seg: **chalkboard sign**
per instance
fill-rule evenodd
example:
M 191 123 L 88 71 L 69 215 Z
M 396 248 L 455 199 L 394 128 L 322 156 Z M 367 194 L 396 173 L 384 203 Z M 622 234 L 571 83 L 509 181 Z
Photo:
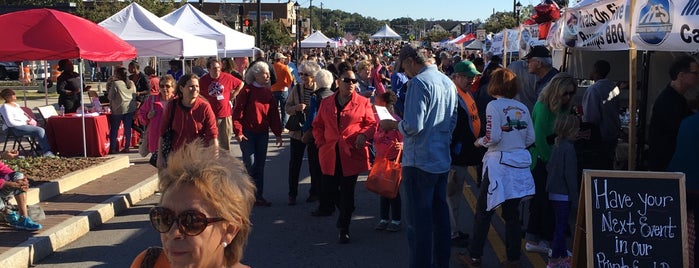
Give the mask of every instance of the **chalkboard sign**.
M 688 242 L 687 237 L 685 183 L 685 178 L 683 173 L 585 170 L 584 175 L 584 197 L 585 219 L 586 241 L 585 245 L 587 267 L 642 267 L 663 268 L 688 267 L 687 248 Z

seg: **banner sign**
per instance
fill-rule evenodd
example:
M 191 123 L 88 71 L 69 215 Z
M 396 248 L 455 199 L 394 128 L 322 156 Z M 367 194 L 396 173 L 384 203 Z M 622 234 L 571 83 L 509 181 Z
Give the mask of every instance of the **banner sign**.
M 492 39 L 492 43 L 489 51 L 493 53 L 493 55 L 500 55 L 506 52 L 517 52 L 518 50 L 519 34 L 518 30 L 514 29 L 505 29 L 498 33 L 493 35 Z M 507 45 L 504 44 L 505 40 L 505 33 L 507 30 Z
M 631 32 L 633 40 L 638 50 L 669 51 L 699 52 L 699 0 L 650 0 L 648 1 L 637 1 L 633 10 L 633 27 Z
M 568 8 L 561 19 L 560 43 L 568 47 L 586 50 L 608 51 L 613 50 L 629 50 L 628 37 L 628 32 L 626 18 L 627 14 L 626 10 L 627 6 L 626 0 L 601 0 L 584 6 Z

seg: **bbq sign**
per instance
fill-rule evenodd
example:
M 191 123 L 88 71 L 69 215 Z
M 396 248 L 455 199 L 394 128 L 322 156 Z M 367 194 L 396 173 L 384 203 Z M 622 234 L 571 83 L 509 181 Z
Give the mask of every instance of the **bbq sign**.
M 598 1 L 586 6 L 576 7 L 566 10 L 563 16 L 562 27 L 560 42 L 568 47 L 571 47 L 588 50 L 627 50 L 629 47 L 627 40 L 628 34 L 626 27 L 626 0 L 607 0 L 605 1 Z

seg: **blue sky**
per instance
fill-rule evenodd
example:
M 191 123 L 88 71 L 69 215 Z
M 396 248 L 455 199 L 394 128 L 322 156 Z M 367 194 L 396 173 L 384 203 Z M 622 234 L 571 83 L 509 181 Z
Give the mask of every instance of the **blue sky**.
M 392 19 L 402 17 L 409 17 L 415 19 L 425 18 L 438 20 L 441 19 L 464 20 L 487 19 L 494 11 L 512 11 L 513 1 L 511 0 L 400 0 L 313 0 L 312 5 L 319 8 L 322 1 L 324 9 L 337 9 L 352 13 L 358 13 L 362 15 L 379 19 Z M 311 2 L 310 0 L 298 0 L 300 5 L 307 8 Z M 284 2 L 288 0 L 262 0 L 263 3 L 269 3 Z M 528 5 L 534 2 L 530 0 L 520 0 L 522 5 Z M 242 0 L 230 0 L 229 3 L 234 2 L 239 2 Z M 217 0 L 207 0 L 207 2 L 212 2 Z

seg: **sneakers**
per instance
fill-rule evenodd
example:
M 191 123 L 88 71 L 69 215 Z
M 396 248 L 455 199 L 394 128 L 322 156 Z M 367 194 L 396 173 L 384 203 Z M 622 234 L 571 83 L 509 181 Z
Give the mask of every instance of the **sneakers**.
M 400 226 L 400 222 L 394 221 L 390 221 L 392 222 L 388 224 L 385 230 L 391 232 L 396 232 L 400 231 L 401 227 Z
M 13 226 L 18 224 L 20 216 L 14 211 L 10 211 L 4 215 L 4 219 L 9 225 Z
M 389 221 L 385 220 L 381 220 L 373 229 L 381 231 L 386 230 L 386 229 L 389 223 Z
M 54 158 L 56 157 L 53 152 L 49 151 L 47 151 L 41 156 L 43 157 Z
M 341 244 L 348 244 L 350 241 L 350 237 L 349 233 L 347 229 L 341 229 L 339 230 L 338 243 Z
M 36 223 L 28 217 L 22 217 L 14 224 L 10 225 L 17 229 L 22 229 L 32 231 L 38 230 L 43 228 L 44 227 L 40 224 Z
M 466 267 L 476 268 L 481 267 L 481 259 L 479 258 L 473 258 L 468 255 L 468 253 L 462 252 L 457 254 L 457 259 L 460 263 Z
M 571 261 L 570 257 L 566 257 L 564 258 L 554 259 L 550 259 L 548 263 L 547 264 L 546 268 L 570 268 L 571 266 Z
M 525 247 L 526 251 L 539 253 L 548 254 L 550 249 L 547 243 L 543 241 L 541 241 L 537 244 L 535 244 L 530 242 L 526 242 Z

